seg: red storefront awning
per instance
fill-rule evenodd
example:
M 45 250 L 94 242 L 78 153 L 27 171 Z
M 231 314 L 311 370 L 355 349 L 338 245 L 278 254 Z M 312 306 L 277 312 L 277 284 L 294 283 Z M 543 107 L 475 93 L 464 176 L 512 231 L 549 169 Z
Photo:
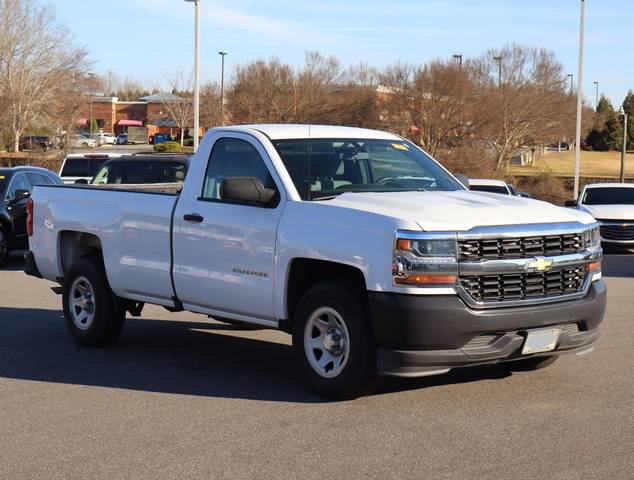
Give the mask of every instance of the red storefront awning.
M 143 122 L 142 121 L 132 120 L 122 119 L 124 120 L 119 120 L 116 125 L 123 126 L 143 126 Z

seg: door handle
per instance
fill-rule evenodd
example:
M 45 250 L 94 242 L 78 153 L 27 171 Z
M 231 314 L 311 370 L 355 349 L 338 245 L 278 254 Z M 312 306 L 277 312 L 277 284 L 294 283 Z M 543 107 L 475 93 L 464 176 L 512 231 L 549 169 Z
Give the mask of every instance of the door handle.
M 185 214 L 183 218 L 185 221 L 199 223 L 203 222 L 204 219 L 200 214 L 196 213 L 191 213 L 189 214 Z

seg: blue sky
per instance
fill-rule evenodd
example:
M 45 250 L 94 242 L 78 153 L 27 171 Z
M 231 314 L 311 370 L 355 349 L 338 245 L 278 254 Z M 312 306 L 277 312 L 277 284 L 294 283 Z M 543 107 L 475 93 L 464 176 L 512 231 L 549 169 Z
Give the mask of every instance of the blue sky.
M 229 76 L 234 65 L 254 59 L 275 56 L 290 64 L 301 64 L 307 49 L 337 56 L 346 65 L 364 62 L 381 67 L 397 61 L 420 62 L 436 58 L 447 58 L 456 53 L 475 57 L 486 50 L 513 42 L 550 48 L 555 51 L 567 70 L 577 76 L 579 0 L 321 0 L 317 1 L 283 0 L 201 0 L 202 24 L 201 48 L 202 74 L 206 79 L 217 80 L 220 72 L 219 50 L 228 51 L 226 67 Z M 60 19 L 90 52 L 96 73 L 111 69 L 152 86 L 159 80 L 163 71 L 175 66 L 191 68 L 193 43 L 193 4 L 179 0 L 52 0 Z M 594 101 L 594 81 L 600 81 L 600 90 L 619 105 L 629 88 L 634 89 L 634 39 L 631 28 L 634 21 L 634 2 L 630 0 L 587 0 L 586 55 L 584 90 L 587 99 Z

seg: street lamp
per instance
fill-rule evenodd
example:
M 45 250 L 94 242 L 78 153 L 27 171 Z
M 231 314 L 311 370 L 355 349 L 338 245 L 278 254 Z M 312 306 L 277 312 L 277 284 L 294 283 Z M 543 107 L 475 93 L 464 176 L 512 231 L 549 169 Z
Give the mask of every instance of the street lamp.
M 498 63 L 498 84 L 499 88 L 501 88 L 502 80 L 502 56 L 494 56 L 492 59 Z
M 463 59 L 463 55 L 461 54 L 455 54 L 454 53 L 453 58 L 459 60 L 459 65 L 462 70 Z
M 628 126 L 628 115 L 625 110 L 623 106 L 622 106 L 619 112 L 619 116 L 623 121 L 623 138 L 621 158 L 620 183 L 625 183 L 625 159 L 627 146 Z
M 568 74 L 567 76 L 570 80 L 570 95 L 574 94 L 573 93 L 574 75 L 572 74 Z
M 221 84 L 220 107 L 220 115 L 221 125 L 224 125 L 224 69 L 225 57 L 227 54 L 227 52 L 220 51 L 218 52 L 221 57 Z
M 598 108 L 599 94 L 599 82 L 595 81 L 592 83 L 594 84 L 596 89 L 595 98 L 595 112 Z
M 92 123 L 93 113 L 92 92 L 92 81 L 95 75 L 94 73 L 90 72 L 86 75 L 89 77 L 89 106 L 90 104 L 89 111 L 89 131 L 92 136 L 93 130 L 92 126 L 93 127 Z
M 577 89 L 576 133 L 575 167 L 574 172 L 574 199 L 578 198 L 579 190 L 580 162 L 581 158 L 580 140 L 581 136 L 582 111 L 583 93 L 583 72 L 584 50 L 585 18 L 585 0 L 581 0 L 580 23 L 579 52 L 578 78 Z
M 199 144 L 199 138 L 200 94 L 200 14 L 200 0 L 184 0 L 187 2 L 193 2 L 195 6 L 195 35 L 194 58 L 194 136 L 194 152 L 196 152 Z

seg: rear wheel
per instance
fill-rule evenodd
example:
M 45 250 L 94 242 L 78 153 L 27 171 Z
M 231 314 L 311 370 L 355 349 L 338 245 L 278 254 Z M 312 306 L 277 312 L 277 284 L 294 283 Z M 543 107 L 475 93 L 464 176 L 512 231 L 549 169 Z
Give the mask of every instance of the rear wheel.
M 82 145 L 82 148 L 88 148 L 89 144 L 88 146 L 88 143 L 84 142 L 80 145 Z
M 8 235 L 4 227 L 0 226 L 0 267 L 4 266 L 8 262 L 9 254 L 9 240 Z
M 547 356 L 545 357 L 535 357 L 518 360 L 509 362 L 505 362 L 501 365 L 508 370 L 513 371 L 533 371 L 542 369 L 548 367 L 558 359 L 558 356 Z
M 124 324 L 126 311 L 123 303 L 114 295 L 109 286 L 101 259 L 97 257 L 88 257 L 80 260 L 71 267 L 64 280 L 63 293 L 63 303 L 65 319 L 70 332 L 77 343 L 83 346 L 105 346 L 115 341 L 118 337 Z
M 376 367 L 376 350 L 367 320 L 367 308 L 359 295 L 349 286 L 328 283 L 315 286 L 308 291 L 299 303 L 293 323 L 293 343 L 298 361 L 304 376 L 312 388 L 320 394 L 333 399 L 349 399 L 371 393 L 377 387 L 379 379 Z

